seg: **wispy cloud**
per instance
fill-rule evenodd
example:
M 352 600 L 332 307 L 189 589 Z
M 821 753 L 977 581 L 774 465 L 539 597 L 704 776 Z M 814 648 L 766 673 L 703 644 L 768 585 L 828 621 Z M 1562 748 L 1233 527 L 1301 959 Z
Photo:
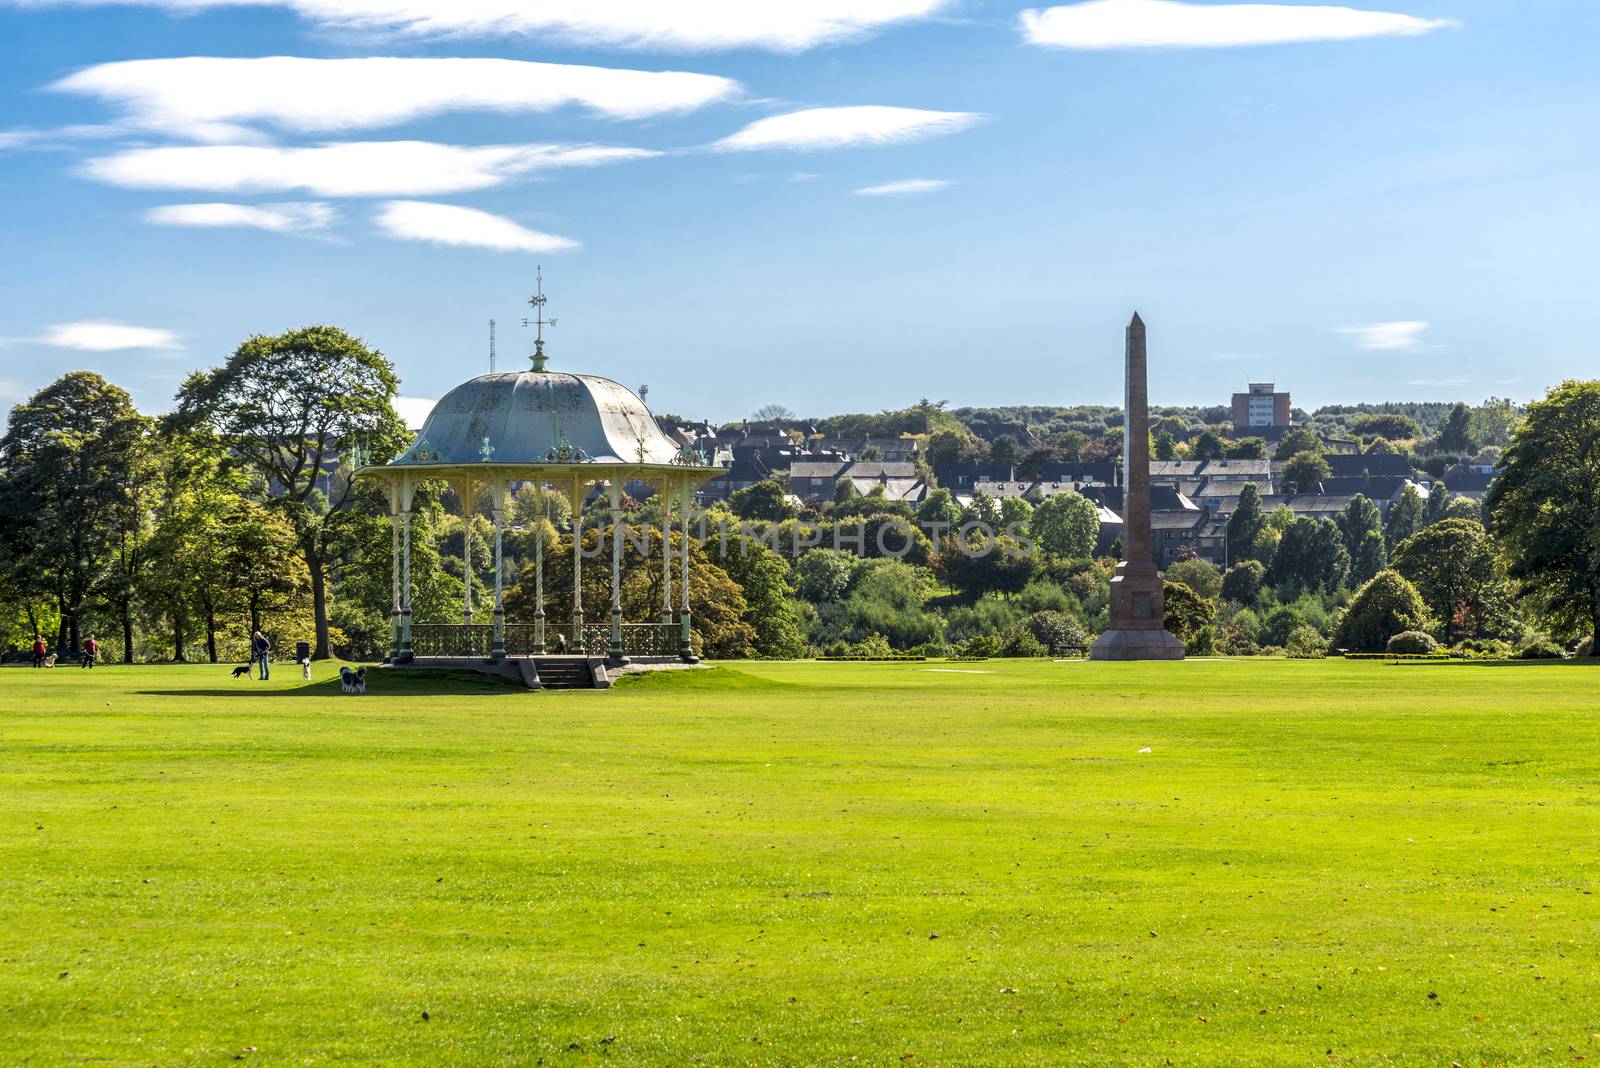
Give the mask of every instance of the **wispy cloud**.
M 407 428 L 413 430 L 421 428 L 436 403 L 436 399 L 398 396 L 393 399 L 393 405 Z
M 936 111 L 876 105 L 864 105 L 807 109 L 757 120 L 711 146 L 724 151 L 771 149 L 812 150 L 864 145 L 878 145 L 918 140 L 958 132 L 984 120 L 986 116 L 978 113 Z
M 377 219 L 380 228 L 387 236 L 444 245 L 485 248 L 499 251 L 552 252 L 577 248 L 581 243 L 568 238 L 529 229 L 507 218 L 467 207 L 420 201 L 391 201 L 381 206 Z
M 131 124 L 211 143 L 261 140 L 247 124 L 262 123 L 301 133 L 326 133 L 391 126 L 449 112 L 473 110 L 512 113 L 548 111 L 565 106 L 579 106 L 611 119 L 635 119 L 692 110 L 740 93 L 739 83 L 719 76 L 670 71 L 656 72 L 490 58 L 422 58 L 388 57 L 325 59 L 278 56 L 262 58 L 190 57 L 113 62 L 90 67 L 53 83 L 54 90 L 94 97 L 121 110 Z
M 331 205 L 317 202 L 270 203 L 257 205 L 213 202 L 165 205 L 149 209 L 144 216 L 147 222 L 159 225 L 210 228 L 254 228 L 280 233 L 304 234 L 324 231 L 337 219 L 337 212 Z
M 935 192 L 948 188 L 954 184 L 952 181 L 937 179 L 904 179 L 860 188 L 853 190 L 854 195 L 871 196 L 901 196 L 923 194 Z
M 283 7 L 327 26 L 416 35 L 499 37 L 521 35 L 585 46 L 684 51 L 757 48 L 790 53 L 858 38 L 889 25 L 929 17 L 947 5 L 947 0 L 671 0 L 452 0 L 143 0 L 144 4 L 186 14 L 202 9 L 239 5 Z M 82 6 L 96 0 L 19 0 L 27 6 Z
M 420 141 L 332 143 L 309 147 L 239 145 L 217 146 L 176 146 L 133 149 L 84 162 L 80 171 L 96 181 L 128 188 L 252 192 L 307 191 L 316 196 L 338 197 L 435 195 L 485 189 L 546 169 L 591 166 L 658 155 L 643 149 L 590 145 L 529 144 L 468 147 Z
M 1414 36 L 1457 24 L 1452 19 L 1428 18 L 1345 7 L 1261 3 L 1219 4 L 1182 2 L 1178 0 L 1090 0 L 1022 12 L 1019 19 L 1025 40 L 1039 46 L 1078 49 L 1235 47 L 1321 41 L 1339 41 L 1382 36 Z
M 46 129 L 23 127 L 0 130 L 0 151 L 15 151 L 59 148 L 77 144 L 87 140 L 103 139 L 125 135 L 128 131 L 122 126 L 101 124 L 76 124 Z
M 103 352 L 145 349 L 170 349 L 179 347 L 178 335 L 169 330 L 104 321 L 81 321 L 52 325 L 36 340 L 48 346 L 87 352 Z
M 1429 323 L 1425 321 L 1396 321 L 1368 324 L 1337 327 L 1335 332 L 1355 338 L 1356 344 L 1362 349 L 1380 351 L 1414 351 L 1419 347 L 1422 334 L 1428 329 Z

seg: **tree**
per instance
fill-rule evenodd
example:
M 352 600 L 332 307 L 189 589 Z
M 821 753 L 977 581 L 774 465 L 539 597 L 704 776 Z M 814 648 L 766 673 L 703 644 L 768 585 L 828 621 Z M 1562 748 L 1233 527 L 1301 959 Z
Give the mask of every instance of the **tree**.
M 1075 491 L 1050 495 L 1036 507 L 1030 525 L 1031 536 L 1046 552 L 1071 559 L 1087 558 L 1092 555 L 1099 535 L 1099 512 L 1094 504 Z
M 828 603 L 838 601 L 845 595 L 860 560 L 853 554 L 833 549 L 817 548 L 805 552 L 792 566 L 798 595 L 812 603 Z
M 1156 461 L 1169 461 L 1174 459 L 1175 451 L 1175 442 L 1170 432 L 1163 430 L 1154 436 L 1152 455 Z
M 1511 399 L 1490 397 L 1472 411 L 1469 430 L 1471 439 L 1481 448 L 1491 446 L 1506 446 L 1512 441 L 1514 433 L 1524 417 L 1521 410 Z
M 754 644 L 755 652 L 764 657 L 794 659 L 804 655 L 805 639 L 794 604 L 790 598 L 795 591 L 789 580 L 789 566 L 777 553 L 753 539 L 741 534 L 730 537 L 725 545 L 719 537 L 705 547 L 707 555 L 740 587 L 747 605 L 744 621 L 752 626 L 756 633 Z
M 1421 527 L 1425 528 L 1439 522 L 1447 517 L 1453 496 L 1449 490 L 1441 483 L 1436 483 L 1432 489 L 1422 511 L 1421 522 Z
M 1250 459 L 1263 460 L 1268 458 L 1268 452 L 1265 440 L 1259 437 L 1246 437 L 1233 442 L 1227 447 L 1226 459 Z
M 1389 440 L 1380 436 L 1372 439 L 1363 450 L 1363 455 L 1400 455 L 1400 450 Z
M 1495 580 L 1493 545 L 1482 525 L 1472 520 L 1443 519 L 1396 546 L 1393 555 L 1393 568 L 1414 585 L 1450 641 L 1473 634 L 1451 634 L 1456 628 L 1454 622 L 1464 609 L 1475 619 L 1479 613 L 1486 593 Z
M 1227 556 L 1231 560 L 1257 559 L 1257 544 L 1266 525 L 1266 519 L 1260 501 L 1260 494 L 1257 485 L 1252 482 L 1244 485 L 1241 489 L 1234 513 L 1229 518 L 1226 529 Z
M 1381 541 L 1383 533 L 1383 520 L 1380 510 L 1363 494 L 1357 494 L 1352 498 L 1345 511 L 1337 520 L 1343 536 L 1346 548 L 1353 560 L 1358 554 L 1369 533 L 1376 533 Z
M 1371 413 L 1354 416 L 1347 424 L 1352 432 L 1364 438 L 1378 439 L 1405 440 L 1415 439 L 1422 434 L 1415 420 L 1406 415 L 1395 413 Z
M 930 492 L 916 510 L 919 523 L 928 524 L 942 524 L 945 529 L 952 529 L 960 524 L 961 510 L 948 489 L 940 488 Z M 936 526 L 935 533 L 942 533 Z
M 1214 432 L 1207 430 L 1201 433 L 1194 441 L 1191 446 L 1191 454 L 1193 459 L 1203 461 L 1219 460 L 1225 458 L 1227 450 L 1227 443 Z
M 1260 562 L 1252 559 L 1242 561 L 1229 568 L 1223 577 L 1220 592 L 1222 599 L 1252 608 L 1258 601 L 1261 588 L 1266 578 L 1266 569 Z
M 1274 453 L 1274 459 L 1285 461 L 1302 452 L 1311 452 L 1321 456 L 1325 450 L 1320 439 L 1309 427 L 1293 427 L 1281 438 Z
M 1003 434 L 994 439 L 990 447 L 990 460 L 996 463 L 1015 464 L 1022 458 L 1023 452 L 1020 444 L 1016 438 L 1009 434 Z
M 1187 644 L 1196 638 L 1212 621 L 1215 616 L 1215 605 L 1181 582 L 1163 581 L 1164 605 L 1164 628 Z
M 976 439 L 963 428 L 943 428 L 929 435 L 923 448 L 923 454 L 929 464 L 936 469 L 940 466 L 961 462 L 966 459 L 976 444 Z
M 1302 494 L 1313 494 L 1319 491 L 1321 481 L 1331 475 L 1331 468 L 1319 452 L 1307 450 L 1296 454 L 1284 465 L 1283 480 L 1292 492 Z
M 1350 559 L 1339 530 L 1331 521 L 1300 517 L 1285 531 L 1273 559 L 1269 574 L 1273 584 L 1296 592 L 1313 591 L 1331 592 L 1343 584 L 1348 574 Z
M 1437 448 L 1442 451 L 1459 455 L 1469 455 L 1476 450 L 1471 431 L 1471 412 L 1465 404 L 1457 402 L 1451 410 L 1437 439 Z
M 1383 570 L 1365 583 L 1357 592 L 1342 617 L 1335 639 L 1339 647 L 1359 652 L 1382 652 L 1393 635 L 1409 631 L 1427 629 L 1431 622 L 1425 603 L 1416 588 L 1395 570 Z
M 780 521 L 797 516 L 798 510 L 788 500 L 783 489 L 776 481 L 764 480 L 751 486 L 735 491 L 729 498 L 729 506 L 733 513 L 741 519 L 752 520 Z
M 764 405 L 753 412 L 749 418 L 756 423 L 791 421 L 795 419 L 795 413 L 784 405 L 776 403 Z
M 1351 583 L 1363 583 L 1369 580 L 1387 567 L 1388 559 L 1387 549 L 1381 531 L 1368 529 L 1351 557 L 1350 579 Z
M 1174 563 L 1166 569 L 1165 576 L 1169 581 L 1182 583 L 1207 600 L 1213 600 L 1221 593 L 1223 577 L 1215 566 L 1197 557 L 1192 557 Z
M 1408 484 L 1403 490 L 1400 498 L 1392 503 L 1385 520 L 1385 541 L 1388 546 L 1396 546 L 1420 530 L 1422 525 L 1423 502 L 1416 487 Z
M 24 590 L 45 594 L 55 603 L 59 625 L 55 645 L 63 656 L 79 648 L 89 597 L 115 560 L 121 534 L 129 528 L 128 501 L 144 443 L 147 421 L 135 411 L 128 393 L 92 372 L 78 371 L 67 374 L 14 408 L 0 447 L 0 531 L 15 583 Z
M 363 447 L 377 461 L 395 455 L 408 435 L 392 404 L 399 384 L 389 360 L 337 327 L 317 325 L 274 336 L 257 335 L 242 343 L 223 367 L 191 375 L 179 391 L 175 428 L 209 426 L 226 447 L 264 477 L 272 507 L 281 510 L 293 527 L 311 579 L 315 637 L 313 657 L 329 658 L 327 561 L 331 519 L 351 504 L 355 493 L 354 478 L 340 459 Z M 338 459 L 342 465 L 334 472 L 327 468 Z

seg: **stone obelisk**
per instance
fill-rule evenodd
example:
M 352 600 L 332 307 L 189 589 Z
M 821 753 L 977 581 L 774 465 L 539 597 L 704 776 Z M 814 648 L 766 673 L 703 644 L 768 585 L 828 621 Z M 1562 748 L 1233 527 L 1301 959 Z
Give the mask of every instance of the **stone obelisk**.
M 1094 643 L 1089 657 L 1095 660 L 1175 660 L 1184 658 L 1183 642 L 1164 629 L 1163 581 L 1153 561 L 1149 485 L 1149 438 L 1146 329 L 1137 312 L 1126 330 L 1123 520 L 1123 556 L 1110 583 L 1109 627 Z

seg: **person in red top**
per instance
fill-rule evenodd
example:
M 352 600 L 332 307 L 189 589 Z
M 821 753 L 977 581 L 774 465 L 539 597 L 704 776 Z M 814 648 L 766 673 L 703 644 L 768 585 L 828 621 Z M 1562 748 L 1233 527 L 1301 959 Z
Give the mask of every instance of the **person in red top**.
M 42 668 L 47 654 L 47 646 L 41 635 L 36 635 L 32 650 L 33 652 L 33 661 L 32 666 L 35 668 Z
M 87 668 L 92 668 L 98 654 L 98 643 L 91 632 L 85 638 L 82 644 L 84 656 L 80 667 Z

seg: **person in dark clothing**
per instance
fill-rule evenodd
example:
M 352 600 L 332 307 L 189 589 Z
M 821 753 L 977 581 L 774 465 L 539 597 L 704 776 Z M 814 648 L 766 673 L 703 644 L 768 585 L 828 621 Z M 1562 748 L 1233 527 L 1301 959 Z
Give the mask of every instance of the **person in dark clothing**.
M 42 636 L 36 635 L 32 648 L 33 656 L 32 666 L 35 668 L 42 668 L 48 652 L 48 648 Z
M 259 669 L 258 676 L 260 680 L 269 680 L 268 654 L 271 648 L 270 642 L 261 631 L 257 630 L 254 634 L 252 640 L 253 657 Z
M 98 655 L 99 647 L 94 635 L 90 633 L 84 639 L 82 643 L 83 658 L 81 664 L 81 668 L 92 668 Z

